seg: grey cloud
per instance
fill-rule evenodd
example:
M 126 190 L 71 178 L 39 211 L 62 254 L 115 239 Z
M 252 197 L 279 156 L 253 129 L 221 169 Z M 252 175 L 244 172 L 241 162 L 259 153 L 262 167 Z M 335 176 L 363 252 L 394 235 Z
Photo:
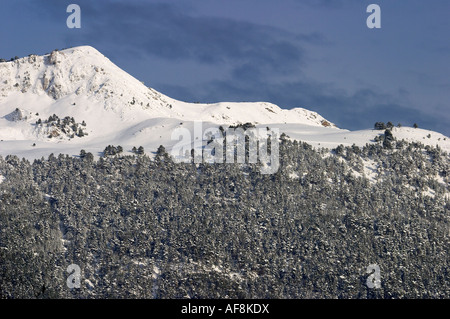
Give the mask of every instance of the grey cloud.
M 202 63 L 220 65 L 239 65 L 247 63 L 253 63 L 276 73 L 295 69 L 299 70 L 304 62 L 303 44 L 308 43 L 320 44 L 325 39 L 319 34 L 291 34 L 276 28 L 225 18 L 199 17 L 183 12 L 179 6 L 172 4 L 134 2 L 110 2 L 103 6 L 104 1 L 88 2 L 81 2 L 83 10 L 88 9 L 83 14 L 83 22 L 85 30 L 77 35 L 70 34 L 71 41 L 75 38 L 78 43 L 93 43 L 97 46 L 108 46 L 109 50 L 119 52 L 127 52 L 129 47 L 134 48 L 133 56 L 138 57 L 146 55 L 151 55 L 169 60 L 192 60 Z
M 347 0 L 298 0 L 301 4 L 310 5 L 308 6 L 317 7 L 338 8 L 342 7 L 344 3 Z

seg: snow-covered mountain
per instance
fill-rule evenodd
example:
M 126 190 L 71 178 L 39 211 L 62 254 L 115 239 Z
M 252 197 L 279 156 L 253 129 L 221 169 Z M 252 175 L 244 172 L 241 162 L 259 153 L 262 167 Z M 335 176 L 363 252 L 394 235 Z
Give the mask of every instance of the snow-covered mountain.
M 34 55 L 8 62 L 0 63 L 0 155 L 14 154 L 31 159 L 58 153 L 78 155 L 82 148 L 98 156 L 108 144 L 123 146 L 124 152 L 130 151 L 133 146 L 143 146 L 147 152 L 154 151 L 161 144 L 169 147 L 178 141 L 171 141 L 171 134 L 174 129 L 181 126 L 193 130 L 193 121 L 202 121 L 205 127 L 249 122 L 262 126 L 277 127 L 292 138 L 309 142 L 315 146 L 334 147 L 340 144 L 348 145 L 369 143 L 382 132 L 370 130 L 352 132 L 340 129 L 317 113 L 301 108 L 286 110 L 267 102 L 198 104 L 178 101 L 147 87 L 141 82 L 119 68 L 94 48 L 86 46 L 51 52 L 43 56 Z M 396 128 L 393 135 L 433 145 L 439 144 L 444 150 L 450 150 L 450 141 L 442 134 L 425 130 L 408 128 Z

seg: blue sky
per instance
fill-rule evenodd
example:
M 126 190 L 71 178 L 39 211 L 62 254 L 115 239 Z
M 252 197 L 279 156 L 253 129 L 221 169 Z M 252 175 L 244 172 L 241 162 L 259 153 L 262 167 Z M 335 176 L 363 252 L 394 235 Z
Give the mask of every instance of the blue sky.
M 450 5 L 449 0 L 270 0 L 167 0 L 161 1 L 143 0 L 111 1 L 19 0 L 2 2 L 0 14 L 0 58 L 48 53 L 52 50 L 81 45 L 92 45 L 120 67 L 146 84 L 176 99 L 194 102 L 243 101 L 268 101 L 285 108 L 302 107 L 316 111 L 342 128 L 353 129 L 371 128 L 376 121 L 390 121 L 410 126 L 416 121 L 420 127 L 436 130 L 450 136 Z M 82 29 L 68 29 L 66 8 L 72 2 L 81 6 Z M 366 7 L 374 2 L 381 7 L 381 29 L 368 29 Z

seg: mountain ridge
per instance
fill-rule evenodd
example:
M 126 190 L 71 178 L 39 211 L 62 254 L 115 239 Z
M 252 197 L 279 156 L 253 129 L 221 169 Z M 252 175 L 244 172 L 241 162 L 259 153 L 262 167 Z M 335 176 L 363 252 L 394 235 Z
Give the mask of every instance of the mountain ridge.
M 184 126 L 193 131 L 193 121 L 203 121 L 206 128 L 250 122 L 258 126 L 278 128 L 292 138 L 310 143 L 314 146 L 332 148 L 341 144 L 345 145 L 373 143 L 382 132 L 373 130 L 351 131 L 340 129 L 317 113 L 301 108 L 287 110 L 269 102 L 223 102 L 207 104 L 182 102 L 171 98 L 147 86 L 121 69 L 92 46 L 80 46 L 59 51 L 55 50 L 43 56 L 33 55 L 0 64 L 0 155 L 14 154 L 28 158 L 37 158 L 59 152 L 77 155 L 82 148 L 99 155 L 107 144 L 123 145 L 125 152 L 130 151 L 132 147 L 142 145 L 148 151 L 154 151 L 159 145 L 172 146 L 171 133 L 176 127 Z M 407 128 L 396 128 L 393 135 L 431 145 L 439 145 L 445 150 L 450 150 L 450 143 L 444 135 L 433 131 Z M 74 122 L 63 128 L 58 126 L 58 118 L 61 122 L 67 117 Z M 87 123 L 81 135 L 73 125 L 83 122 Z M 20 120 L 15 120 L 11 115 L 16 109 L 20 110 Z M 58 117 L 53 121 L 47 120 L 54 115 Z
M 3 83 L 0 88 L 3 97 L 7 96 L 9 92 L 19 91 L 23 93 L 31 92 L 39 95 L 46 94 L 56 101 L 74 94 L 92 96 L 103 102 L 106 109 L 114 109 L 121 105 L 135 106 L 133 110 L 139 108 L 150 111 L 150 116 L 171 117 L 189 120 L 194 120 L 194 116 L 204 113 L 202 120 L 219 120 L 225 124 L 234 124 L 241 121 L 234 118 L 237 114 L 233 114 L 231 109 L 237 106 L 253 107 L 252 111 L 240 110 L 239 114 L 243 122 L 284 122 L 288 120 L 295 123 L 308 124 L 320 124 L 326 120 L 317 113 L 300 108 L 289 110 L 284 110 L 273 104 L 265 102 L 223 102 L 206 104 L 198 103 L 189 103 L 175 100 L 147 86 L 118 67 L 93 47 L 87 46 L 82 46 L 60 51 L 56 50 L 47 55 L 41 56 L 33 55 L 0 65 L 0 72 Z M 258 108 L 261 118 L 255 117 L 254 107 Z M 15 76 L 11 70 L 8 74 L 8 66 L 13 66 L 16 70 Z M 336 126 L 328 121 L 327 126 Z

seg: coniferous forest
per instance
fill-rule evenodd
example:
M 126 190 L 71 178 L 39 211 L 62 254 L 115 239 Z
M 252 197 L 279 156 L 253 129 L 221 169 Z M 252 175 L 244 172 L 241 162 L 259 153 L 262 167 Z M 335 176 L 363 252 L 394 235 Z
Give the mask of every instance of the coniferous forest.
M 276 174 L 262 175 L 257 164 L 215 164 L 175 163 L 162 146 L 154 158 L 143 154 L 106 156 L 96 160 L 91 156 L 73 157 L 58 155 L 31 162 L 11 155 L 0 159 L 0 260 L 0 298 L 450 298 L 450 244 L 449 155 L 438 148 L 398 141 L 351 147 L 340 146 L 332 151 L 314 149 L 309 144 L 280 138 L 280 168 Z M 67 267 L 72 264 L 79 265 L 81 272 L 80 288 L 69 288 Z M 381 288 L 369 288 L 367 267 L 373 264 L 380 266 Z M 365 166 L 369 161 L 375 167 L 369 179 Z

